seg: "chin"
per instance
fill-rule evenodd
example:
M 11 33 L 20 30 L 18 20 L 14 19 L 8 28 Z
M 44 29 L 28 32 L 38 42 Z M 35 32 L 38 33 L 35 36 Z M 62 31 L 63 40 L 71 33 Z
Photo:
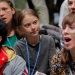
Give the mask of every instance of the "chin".
M 71 47 L 64 47 L 68 50 L 73 50 L 75 48 Z

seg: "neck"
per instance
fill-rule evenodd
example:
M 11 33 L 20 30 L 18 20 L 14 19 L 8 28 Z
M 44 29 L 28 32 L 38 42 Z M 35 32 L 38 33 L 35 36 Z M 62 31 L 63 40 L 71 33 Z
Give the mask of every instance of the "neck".
M 7 36 L 10 37 L 14 35 L 15 33 L 13 28 L 11 24 L 8 24 L 7 27 L 8 31 Z
M 29 39 L 27 36 L 27 40 L 30 45 L 34 46 L 38 43 L 40 39 L 40 35 L 39 35 L 35 37 L 30 37 Z

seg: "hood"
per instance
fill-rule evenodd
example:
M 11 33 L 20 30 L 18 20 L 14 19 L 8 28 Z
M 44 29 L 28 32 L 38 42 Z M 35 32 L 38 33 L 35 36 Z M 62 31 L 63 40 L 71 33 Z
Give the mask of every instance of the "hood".
M 6 51 L 6 52 L 8 56 L 8 61 L 9 61 L 13 60 L 16 56 L 16 53 L 13 48 L 5 46 L 3 46 Z

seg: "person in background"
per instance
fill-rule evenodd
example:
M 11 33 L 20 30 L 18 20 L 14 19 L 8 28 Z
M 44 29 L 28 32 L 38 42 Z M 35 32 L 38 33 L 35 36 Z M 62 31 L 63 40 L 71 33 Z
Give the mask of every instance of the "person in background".
M 26 8 L 31 8 L 36 11 L 37 15 L 38 13 L 39 19 L 41 24 L 49 24 L 49 17 L 48 8 L 47 8 L 45 0 L 14 0 L 14 2 L 11 0 L 14 4 L 15 7 L 18 12 L 19 12 Z
M 70 13 L 75 13 L 75 1 L 73 0 L 64 0 L 64 1 L 61 7 L 60 14 L 59 23 L 59 27 L 62 28 L 62 22 L 64 17 Z M 64 11 L 66 12 L 63 12 Z
M 37 0 L 31 0 L 34 6 L 34 8 L 39 17 L 39 20 L 41 24 L 49 24 L 49 14 L 48 9 L 46 3 L 46 1 L 44 0 L 39 0 L 41 1 Z
M 51 75 L 49 74 L 50 72 L 50 67 L 49 65 L 51 61 L 52 56 L 56 53 L 55 48 L 55 46 L 53 38 L 49 37 L 51 36 L 45 35 L 41 35 L 39 34 L 40 28 L 39 18 L 35 11 L 31 9 L 25 9 L 23 10 L 22 10 L 18 17 L 18 23 L 20 31 L 24 32 L 25 36 L 26 37 L 24 37 L 18 41 L 16 42 L 14 47 L 16 51 L 16 53 L 20 56 L 25 60 L 26 60 L 28 71 L 28 75 L 35 75 L 33 74 L 37 71 L 39 72 L 46 73 L 47 75 Z
M 24 59 L 17 55 L 16 56 L 16 51 L 15 53 L 14 49 L 10 48 L 11 47 L 5 46 L 3 45 L 6 40 L 7 36 L 7 29 L 6 25 L 4 21 L 0 19 L 0 75 L 28 75 L 28 71 L 26 65 L 26 61 L 25 63 Z
M 58 24 L 61 29 L 62 27 L 62 22 L 65 16 L 69 14 L 68 4 L 68 0 L 64 0 L 60 8 L 60 11 L 59 22 Z M 64 11 L 65 11 L 65 12 L 64 13 Z
M 54 4 L 54 0 L 45 0 L 46 2 L 47 8 L 48 6 L 49 16 L 49 24 L 51 24 L 55 26 L 56 26 L 54 22 L 54 15 L 55 11 L 58 11 L 58 7 Z
M 66 15 L 70 13 L 75 13 L 75 1 L 73 0 L 65 0 L 61 7 L 62 7 L 61 11 L 60 12 L 60 16 L 59 20 L 60 18 L 59 23 L 60 28 L 62 28 L 61 24 L 62 26 L 62 21 L 65 16 Z M 60 39 L 61 45 L 61 49 L 65 48 L 64 47 L 62 36 L 61 34 Z M 64 15 L 61 14 L 63 13 L 61 13 L 64 7 L 65 7 L 65 11 L 64 9 L 65 13 L 63 12 Z M 62 34 L 62 29 L 61 32 Z
M 22 11 L 24 8 L 27 8 L 27 0 L 11 0 L 15 7 L 18 12 Z
M 5 22 L 7 27 L 8 33 L 7 34 L 7 38 L 4 44 L 4 45 L 9 46 L 13 48 L 14 47 L 14 43 L 18 40 L 17 27 L 17 14 L 15 8 L 13 6 L 12 2 L 9 0 L 0 0 L 0 19 L 3 19 Z
M 75 73 L 75 43 L 74 45 L 75 41 L 75 13 L 71 13 L 67 15 L 64 19 L 62 23 L 62 30 L 63 28 L 62 33 L 64 45 L 64 49 L 61 51 L 55 54 L 52 59 L 51 64 L 51 75 L 74 75 Z

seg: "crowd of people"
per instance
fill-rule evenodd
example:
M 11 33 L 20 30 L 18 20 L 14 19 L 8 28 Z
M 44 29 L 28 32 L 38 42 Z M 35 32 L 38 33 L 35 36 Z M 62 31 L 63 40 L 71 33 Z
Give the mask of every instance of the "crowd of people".
M 45 0 L 35 1 L 37 0 L 30 0 L 30 3 L 32 4 L 28 6 L 31 8 L 22 8 L 22 10 L 16 9 L 16 1 L 18 0 L 12 1 L 14 0 L 0 0 L 0 75 L 74 75 L 75 73 L 75 54 L 74 48 L 75 50 L 75 43 L 74 45 L 75 39 L 75 0 L 64 0 L 60 8 L 60 12 L 59 27 L 53 26 L 55 25 L 50 25 L 49 22 L 48 11 L 45 16 L 44 13 L 43 16 L 42 14 L 43 18 L 42 20 L 41 16 L 41 12 L 38 11 L 43 10 L 42 12 L 43 14 L 44 12 L 43 11 L 47 11 L 45 6 L 43 6 L 43 4 L 47 4 L 45 2 Z M 62 42 L 64 45 L 62 49 L 60 47 L 58 52 L 55 44 L 56 40 L 60 40 L 59 45 L 61 45 Z M 62 41 L 60 39 L 60 37 L 62 34 Z M 68 11 L 66 12 L 62 12 L 63 10 Z M 37 14 L 40 13 L 40 15 Z M 65 6 L 63 5 L 66 4 Z M 62 31 L 61 33 L 59 32 Z M 40 6 L 40 10 L 39 8 Z M 26 1 L 25 2 L 26 4 Z M 24 2 L 23 3 L 24 5 Z M 42 4 L 42 7 L 41 5 Z M 58 9 L 57 10 L 58 12 Z

